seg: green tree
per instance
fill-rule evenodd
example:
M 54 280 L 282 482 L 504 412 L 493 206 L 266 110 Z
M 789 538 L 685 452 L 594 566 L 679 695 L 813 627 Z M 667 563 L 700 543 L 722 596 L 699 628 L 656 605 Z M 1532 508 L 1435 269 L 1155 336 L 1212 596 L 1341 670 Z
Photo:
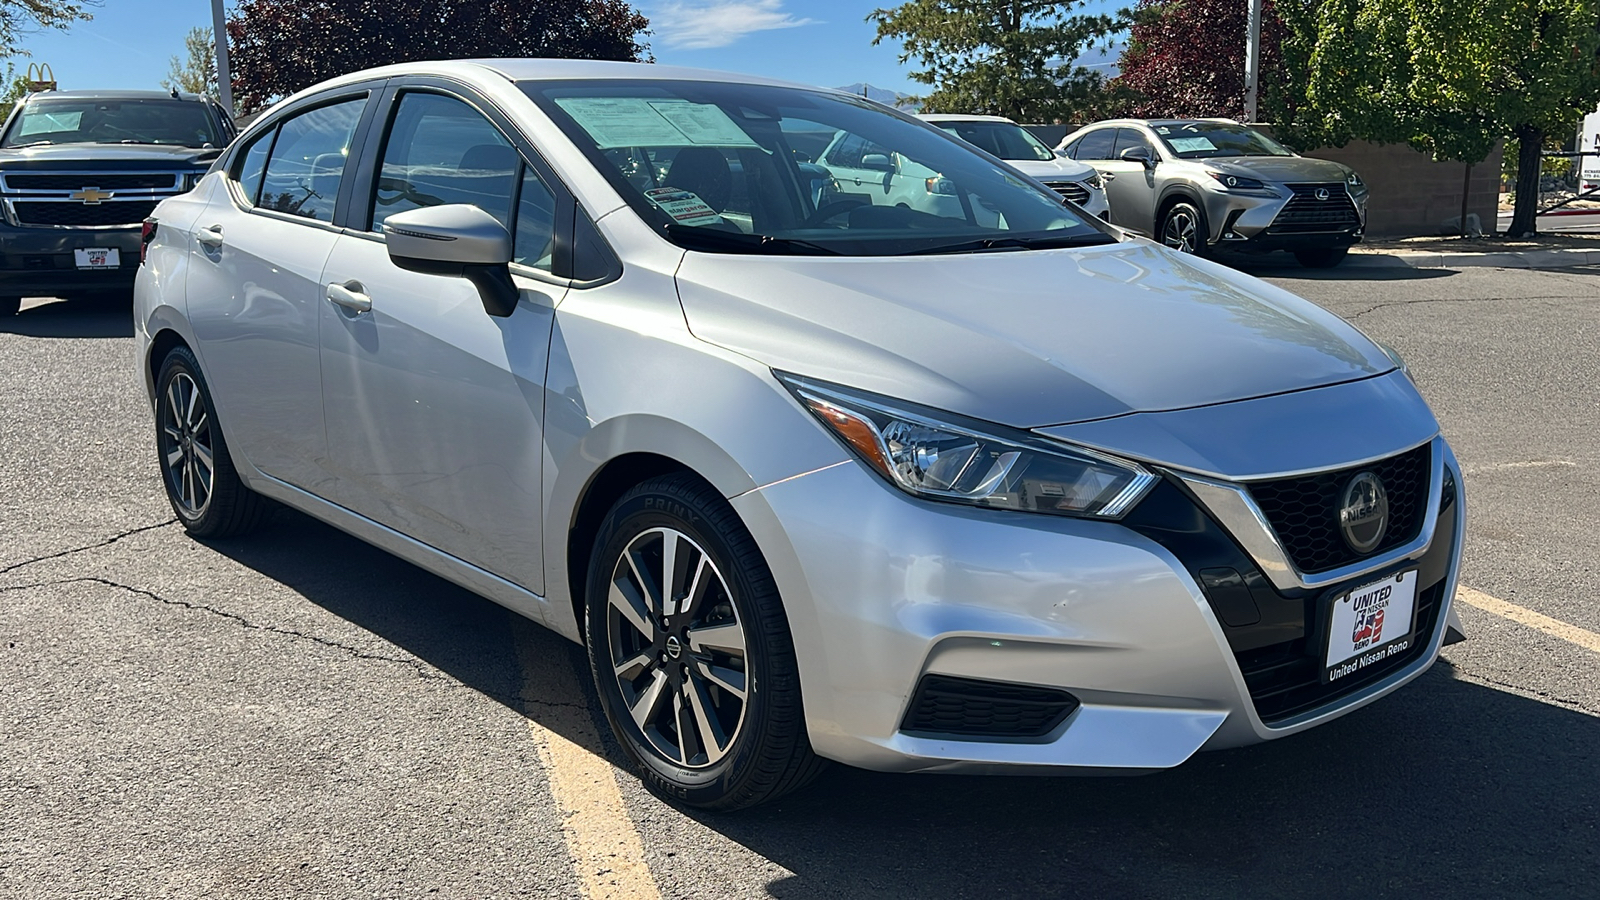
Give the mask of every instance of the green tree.
M 0 124 L 8 119 L 16 104 L 28 91 L 29 82 L 25 73 L 19 73 L 11 62 L 6 62 L 4 74 L 0 76 Z
M 0 58 L 30 55 L 21 45 L 22 37 L 43 28 L 66 30 L 74 22 L 93 18 L 88 8 L 99 4 L 93 0 L 0 0 Z
M 901 63 L 914 61 L 923 68 L 910 74 L 912 79 L 935 89 L 919 99 L 924 111 L 1003 115 L 1019 121 L 1042 123 L 1070 121 L 1101 101 L 1101 77 L 1072 63 L 1089 47 L 1127 26 L 1126 13 L 1089 15 L 1075 12 L 1088 4 L 1082 0 L 912 0 L 891 9 L 878 8 L 866 18 L 878 27 L 874 45 L 888 38 L 902 43 Z
M 1295 125 L 1300 132 L 1317 131 L 1329 143 L 1342 143 L 1354 137 L 1387 142 L 1406 142 L 1437 157 L 1480 163 L 1501 139 L 1517 141 L 1518 173 L 1515 210 L 1509 231 L 1514 237 L 1535 232 L 1541 152 L 1548 135 L 1567 131 L 1600 97 L 1600 0 L 1323 0 L 1279 3 L 1279 12 L 1298 36 L 1285 60 L 1292 65 L 1297 52 L 1309 67 L 1307 102 Z
M 195 27 L 190 30 L 185 38 L 186 59 L 174 55 L 170 60 L 170 75 L 160 83 L 165 90 L 219 96 L 216 68 L 215 48 L 211 28 Z

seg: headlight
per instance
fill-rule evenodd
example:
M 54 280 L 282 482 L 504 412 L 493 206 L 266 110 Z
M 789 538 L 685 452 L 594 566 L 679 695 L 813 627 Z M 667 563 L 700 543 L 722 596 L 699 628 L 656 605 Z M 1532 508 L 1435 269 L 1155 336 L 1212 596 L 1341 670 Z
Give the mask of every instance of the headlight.
M 185 192 L 193 190 L 199 182 L 207 173 L 203 170 L 201 171 L 186 173 L 184 177 L 183 188 Z
M 1268 190 L 1269 186 L 1261 180 L 1208 170 L 1208 174 L 1220 184 L 1225 190 Z
M 1103 183 L 1099 174 L 1095 173 L 1082 180 L 1082 183 L 1095 190 L 1103 190 Z
M 778 376 L 821 423 L 875 471 L 899 489 L 920 497 L 975 506 L 1114 520 L 1128 511 L 1154 484 L 1157 477 L 1137 464 L 1084 448 L 1071 447 L 1019 431 L 930 410 L 912 409 L 885 399 L 778 372 Z
M 1348 173 L 1346 180 L 1347 184 L 1350 188 L 1360 189 L 1364 188 L 1364 183 L 1356 172 L 1352 171 Z

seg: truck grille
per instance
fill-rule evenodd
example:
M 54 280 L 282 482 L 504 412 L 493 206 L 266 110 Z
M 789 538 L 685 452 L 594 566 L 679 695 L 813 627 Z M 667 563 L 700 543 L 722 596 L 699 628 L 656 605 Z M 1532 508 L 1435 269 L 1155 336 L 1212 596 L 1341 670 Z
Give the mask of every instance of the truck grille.
M 1376 463 L 1302 477 L 1248 484 L 1248 490 L 1298 569 L 1307 574 L 1330 570 L 1406 544 L 1417 536 L 1424 521 L 1431 468 L 1431 446 L 1427 444 Z M 1348 546 L 1341 535 L 1339 525 L 1340 494 L 1352 476 L 1359 471 L 1372 471 L 1382 481 L 1389 503 L 1389 525 L 1383 541 L 1367 555 L 1359 554 Z
M 1293 196 L 1278 214 L 1268 229 L 1269 233 L 1281 234 L 1346 232 L 1359 227 L 1359 214 L 1343 183 L 1322 184 L 1291 184 L 1286 186 L 1293 191 Z M 1324 192 L 1325 199 L 1318 199 L 1318 191 Z
M 174 192 L 178 189 L 179 172 L 127 173 L 107 173 L 87 172 L 83 173 L 13 173 L 4 175 L 4 188 L 9 191 L 38 190 L 74 192 L 89 187 L 107 191 L 122 190 L 162 190 Z
M 1065 181 L 1048 181 L 1043 183 L 1067 200 L 1080 205 L 1087 202 L 1089 198 L 1089 190 L 1079 182 Z
M 150 215 L 161 198 L 126 201 L 111 201 L 93 205 L 76 202 L 14 201 L 12 205 L 19 225 L 30 226 L 105 227 L 112 226 L 137 225 Z

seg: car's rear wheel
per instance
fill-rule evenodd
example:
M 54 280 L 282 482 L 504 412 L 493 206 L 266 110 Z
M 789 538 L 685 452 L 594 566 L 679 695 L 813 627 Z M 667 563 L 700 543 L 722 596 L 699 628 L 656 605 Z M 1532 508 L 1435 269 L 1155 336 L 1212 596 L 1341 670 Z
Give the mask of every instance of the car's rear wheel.
M 650 789 L 667 798 L 702 808 L 728 810 L 756 805 L 800 787 L 821 771 L 822 761 L 811 752 L 802 714 L 797 666 L 787 622 L 773 578 L 752 537 L 723 498 L 690 476 L 678 475 L 656 478 L 632 489 L 611 509 L 597 536 L 587 583 L 587 645 L 600 700 L 614 734 Z
M 4 296 L 0 296 L 0 316 L 14 316 L 20 311 L 21 297 Z
M 1294 255 L 1302 266 L 1310 268 L 1330 268 L 1336 266 L 1344 260 L 1348 253 L 1348 247 L 1336 248 L 1308 248 L 1294 251 Z
M 168 500 L 182 525 L 193 536 L 219 539 L 249 532 L 259 524 L 269 506 L 268 501 L 245 486 L 233 466 L 206 384 L 194 355 L 182 345 L 169 352 L 161 366 L 157 380 L 156 416 L 158 453 Z
M 1190 254 L 1203 255 L 1206 249 L 1206 229 L 1202 212 L 1194 205 L 1184 200 L 1171 205 L 1164 214 L 1158 233 L 1164 245 Z

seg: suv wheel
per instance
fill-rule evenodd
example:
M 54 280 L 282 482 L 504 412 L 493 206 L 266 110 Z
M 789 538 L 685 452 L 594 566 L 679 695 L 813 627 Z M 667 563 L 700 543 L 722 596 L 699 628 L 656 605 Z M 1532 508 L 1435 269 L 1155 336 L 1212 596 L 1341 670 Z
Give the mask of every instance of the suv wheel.
M 1313 248 L 1294 251 L 1294 255 L 1302 266 L 1310 268 L 1330 268 L 1336 266 L 1346 258 L 1349 249 L 1345 247 L 1336 248 Z
M 1206 229 L 1203 214 L 1195 205 L 1181 200 L 1169 207 L 1163 217 L 1158 232 L 1162 244 L 1185 253 L 1203 255 L 1206 250 Z
M 688 476 L 655 478 L 631 490 L 610 511 L 598 534 L 587 581 L 587 646 L 598 693 L 611 729 L 651 790 L 671 800 L 709 809 L 731 810 L 760 804 L 803 785 L 824 765 L 811 751 L 802 714 L 797 667 L 787 621 L 772 577 L 751 536 L 722 497 Z
M 269 501 L 245 487 L 233 466 L 199 364 L 187 347 L 175 347 L 163 361 L 157 380 L 156 417 L 159 460 L 169 502 L 185 530 L 196 537 L 219 538 L 245 534 L 259 525 Z

